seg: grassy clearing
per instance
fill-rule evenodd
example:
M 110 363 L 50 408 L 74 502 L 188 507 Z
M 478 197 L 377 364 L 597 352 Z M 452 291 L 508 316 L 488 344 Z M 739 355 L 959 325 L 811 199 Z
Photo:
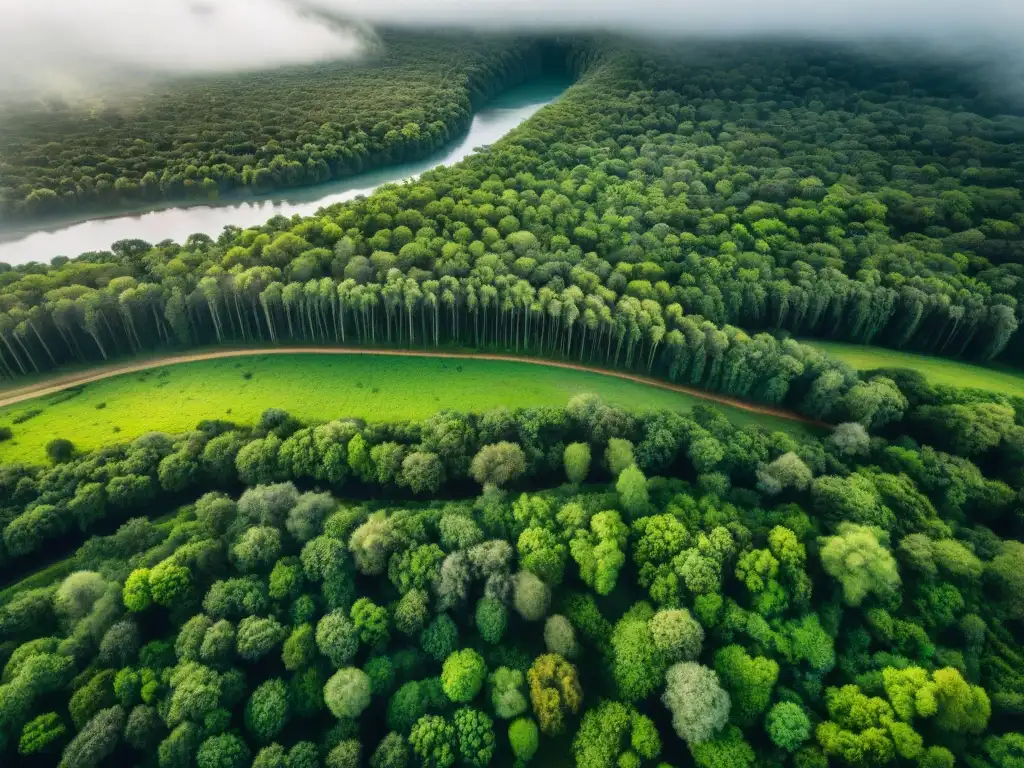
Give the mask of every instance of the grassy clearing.
M 54 437 L 66 437 L 85 451 L 155 430 L 173 433 L 191 429 L 202 419 L 220 418 L 252 424 L 267 407 L 280 407 L 304 421 L 348 417 L 390 421 L 423 418 L 443 408 L 481 412 L 495 407 L 560 406 L 579 392 L 594 392 L 611 404 L 638 409 L 670 408 L 684 410 L 707 400 L 598 374 L 512 362 L 379 356 L 291 354 L 228 358 L 182 364 L 122 375 L 0 409 L 0 424 L 12 427 L 14 438 L 0 444 L 0 462 L 43 462 L 45 444 Z M 808 428 L 800 423 L 717 405 L 736 424 L 758 423 L 772 429 L 806 432 Z
M 980 389 L 1007 395 L 1024 396 L 1024 373 L 1007 368 L 998 368 L 975 365 L 947 359 L 869 346 L 829 342 L 805 341 L 811 345 L 817 347 L 831 356 L 846 362 L 861 370 L 885 367 L 898 367 L 919 370 L 934 384 L 938 384 Z

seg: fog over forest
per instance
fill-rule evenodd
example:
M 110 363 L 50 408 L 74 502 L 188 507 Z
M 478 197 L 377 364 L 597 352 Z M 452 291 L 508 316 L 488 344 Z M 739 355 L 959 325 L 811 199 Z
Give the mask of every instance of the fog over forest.
M 1 0 L 4 22 L 0 30 L 0 83 L 20 91 L 66 91 L 126 75 L 135 77 L 148 72 L 175 74 L 240 71 L 360 56 L 373 38 L 366 25 L 397 25 L 421 27 L 466 27 L 496 30 L 583 32 L 610 30 L 662 36 L 722 36 L 773 35 L 849 41 L 868 40 L 894 44 L 919 43 L 941 52 L 1012 60 L 1018 58 L 1013 40 L 1024 24 L 1024 5 L 1004 0 L 982 0 L 968 4 L 946 0 L 839 0 L 829 3 L 789 0 L 768 4 L 744 0 L 709 3 L 693 0 L 638 0 L 630 3 L 572 0 L 556 3 L 532 0 L 510 3 L 493 0 L 375 0 L 193 0 L 97 0 L 85 4 L 76 0 Z

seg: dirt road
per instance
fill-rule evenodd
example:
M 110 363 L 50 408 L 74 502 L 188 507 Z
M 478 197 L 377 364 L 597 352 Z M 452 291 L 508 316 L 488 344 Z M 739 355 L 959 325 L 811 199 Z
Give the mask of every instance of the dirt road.
M 678 392 L 750 412 L 800 422 L 817 428 L 829 428 L 830 425 L 809 418 L 792 411 L 757 404 L 730 397 L 676 384 L 650 377 L 578 364 L 531 357 L 484 353 L 470 353 L 384 349 L 356 347 L 324 347 L 283 346 L 279 347 L 224 349 L 206 352 L 158 357 L 117 365 L 103 366 L 38 382 L 0 394 L 0 408 L 9 405 L 111 377 L 176 364 L 224 358 L 278 354 L 378 355 L 459 359 L 480 359 L 530 364 L 581 371 L 633 381 L 666 390 Z

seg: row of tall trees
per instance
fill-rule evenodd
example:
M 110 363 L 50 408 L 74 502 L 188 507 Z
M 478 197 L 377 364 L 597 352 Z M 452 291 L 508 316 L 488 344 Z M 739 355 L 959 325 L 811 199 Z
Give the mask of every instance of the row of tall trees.
M 1 352 L 7 374 L 164 344 L 204 343 L 225 339 L 334 339 L 361 343 L 486 345 L 656 369 L 674 331 L 694 336 L 680 316 L 730 335 L 726 327 L 880 344 L 950 356 L 1016 359 L 1024 273 L 1018 249 L 1024 206 L 1004 171 L 1017 166 L 1018 119 L 992 116 L 985 95 L 943 69 L 907 67 L 900 75 L 871 59 L 788 48 L 738 55 L 729 59 L 655 56 L 609 45 L 571 48 L 567 67 L 583 74 L 577 86 L 496 145 L 460 164 L 297 221 L 277 218 L 250 230 L 227 229 L 216 241 L 196 235 L 183 244 L 116 242 L 110 252 L 21 266 L 0 274 Z
M 126 276 L 112 279 L 101 289 L 78 287 L 51 291 L 29 312 L 17 307 L 0 316 L 0 369 L 11 378 L 71 361 L 79 362 L 168 346 L 236 342 L 347 344 L 436 348 L 444 344 L 491 348 L 663 374 L 676 381 L 776 404 L 784 402 L 792 380 L 805 380 L 808 387 L 825 371 L 837 371 L 848 386 L 856 380 L 850 371 L 793 340 L 781 342 L 765 332 L 752 337 L 732 326 L 718 327 L 700 316 L 686 315 L 680 306 L 604 291 L 587 296 L 577 284 L 558 292 L 547 286 L 536 289 L 528 280 L 505 274 L 485 283 L 481 277 L 416 280 L 391 267 L 384 283 L 324 277 L 303 282 L 281 282 L 281 269 L 263 266 L 203 277 L 188 294 Z

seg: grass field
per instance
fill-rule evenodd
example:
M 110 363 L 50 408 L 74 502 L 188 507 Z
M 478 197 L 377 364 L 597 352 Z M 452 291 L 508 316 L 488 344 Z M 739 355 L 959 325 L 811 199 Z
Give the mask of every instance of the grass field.
M 0 444 L 0 462 L 44 462 L 44 445 L 55 436 L 71 439 L 78 448 L 88 450 L 155 430 L 175 433 L 193 428 L 201 419 L 218 418 L 252 424 L 267 407 L 279 407 L 306 421 L 356 416 L 369 420 L 421 419 L 443 408 L 480 411 L 496 407 L 561 406 L 579 392 L 594 392 L 611 404 L 638 409 L 664 408 L 685 409 L 706 400 L 598 374 L 503 361 L 292 354 L 232 358 L 180 364 L 117 376 L 0 409 L 0 425 L 11 426 L 14 438 Z M 736 424 L 760 423 L 771 429 L 808 430 L 803 424 L 717 405 Z
M 805 341 L 833 357 L 844 361 L 861 370 L 885 367 L 897 367 L 915 369 L 924 374 L 931 383 L 981 389 L 1001 394 L 1024 396 L 1024 373 L 1007 368 L 998 368 L 975 365 L 947 359 L 869 346 L 829 342 Z

